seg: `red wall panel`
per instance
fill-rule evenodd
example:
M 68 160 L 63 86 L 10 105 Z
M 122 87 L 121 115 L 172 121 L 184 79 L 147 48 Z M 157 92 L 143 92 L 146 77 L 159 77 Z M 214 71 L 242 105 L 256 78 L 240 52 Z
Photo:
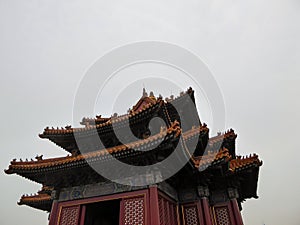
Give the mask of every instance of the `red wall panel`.
M 80 206 L 81 205 L 74 205 L 76 206 L 72 206 L 62 207 L 59 215 L 58 224 L 61 225 L 77 225 L 79 224 Z
M 121 202 L 121 214 L 120 225 L 145 225 L 146 223 L 146 218 L 145 214 L 146 209 L 145 205 L 146 205 L 144 196 L 138 196 L 140 197 L 135 197 L 123 199 Z
M 186 225 L 203 225 L 200 222 L 200 217 L 199 213 L 200 211 L 199 207 L 199 203 L 188 203 L 190 204 L 185 204 L 182 206 L 183 220 L 183 224 Z
M 178 220 L 177 205 L 176 203 L 166 196 L 159 194 L 158 198 L 159 206 L 159 211 L 160 225 L 178 225 Z

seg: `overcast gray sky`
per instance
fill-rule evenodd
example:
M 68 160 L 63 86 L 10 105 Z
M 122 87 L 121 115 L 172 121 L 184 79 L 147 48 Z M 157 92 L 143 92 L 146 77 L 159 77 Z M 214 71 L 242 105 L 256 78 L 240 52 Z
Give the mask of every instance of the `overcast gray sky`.
M 64 151 L 48 141 L 39 139 L 37 135 L 47 126 L 64 126 L 72 123 L 72 104 L 78 86 L 85 72 L 94 61 L 113 48 L 135 41 L 150 40 L 165 41 L 179 45 L 196 53 L 211 69 L 220 87 L 224 97 L 226 110 L 226 127 L 233 127 L 238 134 L 237 153 L 242 154 L 257 153 L 264 162 L 260 172 L 258 193 L 259 200 L 249 200 L 243 204 L 243 216 L 246 225 L 280 225 L 284 224 L 295 225 L 300 224 L 300 202 L 299 161 L 300 153 L 297 141 L 299 137 L 300 101 L 300 65 L 299 61 L 300 19 L 300 2 L 296 0 L 208 1 L 199 0 L 191 1 L 158 0 L 144 1 L 76 1 L 0 0 L 0 89 L 1 109 L 0 164 L 2 169 L 6 169 L 12 158 L 30 158 L 42 153 L 46 157 L 61 156 L 66 155 Z M 0 190 L 1 195 L 0 214 L 0 225 L 34 225 L 47 224 L 47 214 L 24 206 L 20 207 L 15 204 L 23 193 L 35 193 L 40 186 L 18 176 L 7 176 L 2 171 Z M 202 121 L 209 123 L 209 117 L 201 109 L 201 102 L 196 98 Z M 104 105 L 99 110 L 98 114 L 105 114 L 108 108 Z M 161 90 L 161 94 L 168 95 L 175 90 Z M 140 96 L 141 90 L 137 88 L 135 98 Z M 128 99 L 129 106 L 137 99 Z

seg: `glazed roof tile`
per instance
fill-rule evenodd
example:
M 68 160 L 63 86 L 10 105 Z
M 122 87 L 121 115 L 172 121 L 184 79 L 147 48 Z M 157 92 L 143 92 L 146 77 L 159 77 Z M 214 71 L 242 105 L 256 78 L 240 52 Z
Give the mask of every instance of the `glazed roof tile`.
M 92 118 L 84 117 L 80 123 L 82 125 L 86 125 L 86 126 L 90 125 L 94 125 L 98 123 L 102 123 L 106 122 L 111 119 L 111 117 L 107 118 L 104 118 L 100 115 L 96 115 L 96 118 Z
M 23 195 L 18 203 L 20 205 L 36 202 L 49 201 L 51 200 L 51 196 L 49 194 L 43 193 L 42 194 L 38 193 L 39 194 L 31 195 Z
M 52 201 L 51 194 L 54 189 L 55 188 L 43 185 L 41 189 L 35 194 L 27 195 L 23 195 L 17 204 L 20 205 L 25 205 L 38 209 L 44 210 L 50 212 L 53 200 Z
M 53 200 L 51 199 L 51 195 L 46 193 L 38 193 L 38 194 L 27 196 L 29 195 L 23 195 L 17 204 L 20 205 L 25 205 L 38 209 L 50 212 L 51 211 L 51 207 Z
M 184 139 L 184 140 L 188 140 L 189 139 L 200 134 L 200 135 L 204 133 L 208 134 L 209 130 L 209 129 L 205 123 L 204 124 L 198 127 L 193 126 L 192 129 L 191 129 L 187 131 L 182 134 Z
M 255 154 L 251 155 L 250 153 L 250 156 L 243 157 L 239 156 L 237 158 L 230 161 L 230 169 L 232 172 L 236 172 L 241 170 L 246 169 L 250 167 L 257 167 L 261 166 L 263 162 L 260 159 L 259 161 L 258 155 Z
M 237 133 L 236 135 L 233 129 L 231 129 L 227 131 L 224 134 L 218 133 L 218 135 L 210 138 L 208 144 L 209 146 L 213 146 L 214 144 L 222 142 L 225 139 L 236 139 L 237 135 Z
M 205 155 L 197 157 L 193 157 L 191 158 L 196 168 L 200 170 L 207 168 L 209 166 L 211 166 L 217 164 L 221 162 L 228 162 L 231 158 L 231 157 L 228 150 L 229 149 L 224 148 L 220 149 L 220 151 L 215 154 L 215 153 L 210 152 L 209 151 L 207 155 Z

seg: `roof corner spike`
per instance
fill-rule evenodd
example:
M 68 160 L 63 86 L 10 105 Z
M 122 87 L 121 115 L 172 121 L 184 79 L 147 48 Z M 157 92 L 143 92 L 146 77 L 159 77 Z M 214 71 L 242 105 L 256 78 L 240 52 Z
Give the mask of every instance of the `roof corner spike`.
M 143 95 L 141 96 L 146 97 L 148 97 L 148 95 L 144 87 L 143 89 Z
M 42 161 L 43 159 L 43 155 L 38 156 L 38 155 L 34 158 L 38 160 L 36 161 Z
M 187 93 L 191 93 L 193 91 L 192 87 L 189 87 L 187 91 Z

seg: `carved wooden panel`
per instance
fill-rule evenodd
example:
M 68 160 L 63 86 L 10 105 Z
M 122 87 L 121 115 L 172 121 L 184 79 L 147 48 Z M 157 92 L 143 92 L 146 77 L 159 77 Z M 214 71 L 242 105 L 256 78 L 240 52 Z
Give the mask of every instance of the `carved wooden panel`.
M 158 197 L 159 203 L 159 209 L 160 221 L 160 225 L 177 225 L 177 205 L 174 203 L 163 197 L 159 195 L 159 199 Z
M 176 225 L 178 224 L 177 217 L 178 219 L 177 212 L 177 205 L 173 203 L 171 203 L 169 204 L 170 218 L 170 225 Z
M 230 218 L 229 210 L 227 206 L 224 206 L 220 207 L 215 207 L 215 214 L 217 225 L 231 225 Z
M 62 208 L 61 211 L 59 222 L 59 225 L 78 225 L 80 211 L 80 207 L 78 204 L 77 206 L 73 206 L 65 207 Z
M 123 218 L 122 224 L 125 225 L 145 225 L 145 201 L 144 196 L 140 196 L 142 197 L 136 197 L 124 199 L 123 200 L 122 205 L 123 203 L 123 214 L 122 218 Z
M 192 205 L 184 206 L 183 208 L 184 224 L 187 225 L 200 225 L 198 211 L 198 209 L 196 204 L 194 204 Z

